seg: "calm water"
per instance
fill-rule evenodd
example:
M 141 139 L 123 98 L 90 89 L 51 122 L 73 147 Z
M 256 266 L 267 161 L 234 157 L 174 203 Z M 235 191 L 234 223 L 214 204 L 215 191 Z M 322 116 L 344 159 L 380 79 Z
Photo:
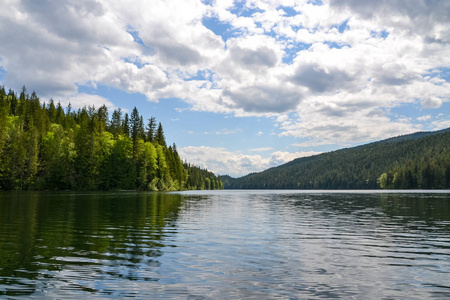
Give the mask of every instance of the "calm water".
M 24 297 L 63 299 L 107 298 L 238 299 L 285 299 L 348 298 L 364 299 L 399 298 L 450 298 L 450 193 L 399 193 L 337 192 L 333 193 L 280 191 L 219 191 L 215 192 L 155 193 L 0 193 L 0 298 L 19 298 Z

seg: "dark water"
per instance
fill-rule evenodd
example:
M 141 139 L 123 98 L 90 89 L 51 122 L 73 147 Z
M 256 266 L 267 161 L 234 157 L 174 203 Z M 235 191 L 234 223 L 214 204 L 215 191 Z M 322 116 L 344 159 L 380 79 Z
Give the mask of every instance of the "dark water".
M 321 193 L 262 191 L 221 191 L 208 192 L 164 194 L 150 193 L 0 193 L 0 298 L 18 298 L 83 299 L 87 298 L 192 299 L 313 299 L 321 298 L 396 299 L 450 298 L 450 193 Z

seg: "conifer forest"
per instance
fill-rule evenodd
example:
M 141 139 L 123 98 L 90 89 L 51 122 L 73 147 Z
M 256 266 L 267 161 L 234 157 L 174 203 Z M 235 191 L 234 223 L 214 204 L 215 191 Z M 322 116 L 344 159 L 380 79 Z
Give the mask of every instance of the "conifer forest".
M 90 106 L 75 110 L 70 105 L 65 108 L 51 100 L 43 104 L 35 92 L 28 94 L 25 87 L 17 94 L 10 89 L 7 93 L 4 87 L 0 87 L 0 190 L 139 190 L 164 191 L 194 189 L 222 189 L 223 185 L 219 177 L 210 172 L 182 160 L 179 155 L 175 144 L 167 146 L 162 125 L 153 117 L 146 119 L 134 108 L 130 115 L 120 109 L 114 110 L 110 117 L 106 105 L 97 108 Z

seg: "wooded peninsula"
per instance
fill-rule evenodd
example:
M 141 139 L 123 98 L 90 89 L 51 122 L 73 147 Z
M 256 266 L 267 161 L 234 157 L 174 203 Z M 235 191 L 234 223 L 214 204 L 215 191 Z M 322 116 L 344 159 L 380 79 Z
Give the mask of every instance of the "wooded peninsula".
M 229 176 L 220 176 L 226 189 L 380 189 L 450 189 L 450 128 L 442 130 L 431 132 L 420 132 L 388 139 L 356 147 L 338 150 L 309 157 L 299 158 L 285 164 L 258 173 L 254 173 L 238 178 L 233 178 Z
M 0 190 L 138 190 L 165 191 L 199 189 L 222 189 L 223 185 L 219 177 L 206 170 L 182 161 L 178 154 L 175 143 L 167 147 L 162 126 L 153 116 L 144 123 L 144 119 L 135 107 L 129 116 L 120 109 L 114 110 L 110 118 L 105 104 L 97 109 L 93 105 L 74 111 L 70 105 L 64 109 L 60 103 L 55 104 L 53 100 L 42 103 L 34 91 L 30 96 L 24 86 L 18 97 L 12 89 L 7 92 L 4 87 L 0 87 Z

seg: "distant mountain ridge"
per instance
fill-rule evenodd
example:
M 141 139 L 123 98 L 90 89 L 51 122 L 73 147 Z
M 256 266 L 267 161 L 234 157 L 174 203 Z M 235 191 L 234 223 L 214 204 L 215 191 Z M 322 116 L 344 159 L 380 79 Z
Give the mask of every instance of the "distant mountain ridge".
M 426 189 L 439 189 L 450 188 L 450 128 L 429 132 L 420 132 L 391 138 L 355 147 L 342 149 L 313 156 L 298 158 L 285 164 L 257 173 L 252 173 L 239 178 L 233 178 L 226 175 L 220 177 L 226 189 L 367 189 L 386 188 L 409 189 L 413 188 Z

